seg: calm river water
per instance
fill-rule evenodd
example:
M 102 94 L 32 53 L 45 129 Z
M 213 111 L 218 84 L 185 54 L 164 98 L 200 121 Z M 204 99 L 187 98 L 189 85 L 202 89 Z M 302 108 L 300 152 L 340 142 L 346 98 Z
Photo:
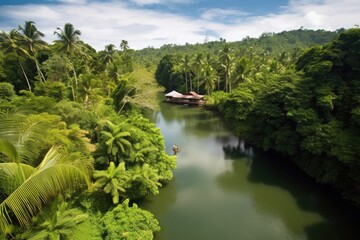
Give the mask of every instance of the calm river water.
M 167 152 L 172 155 L 171 149 L 173 144 L 177 144 L 181 150 L 177 158 L 177 168 L 174 172 L 174 179 L 165 186 L 157 196 L 151 196 L 141 203 L 141 207 L 152 212 L 159 221 L 163 230 L 155 236 L 155 240 L 237 240 L 328 239 L 360 239 L 360 223 L 359 213 L 348 206 L 336 195 L 316 184 L 288 162 L 247 146 L 243 141 L 239 141 L 226 127 L 220 117 L 213 113 L 197 108 L 162 103 L 160 111 L 154 114 L 154 120 L 164 136 Z

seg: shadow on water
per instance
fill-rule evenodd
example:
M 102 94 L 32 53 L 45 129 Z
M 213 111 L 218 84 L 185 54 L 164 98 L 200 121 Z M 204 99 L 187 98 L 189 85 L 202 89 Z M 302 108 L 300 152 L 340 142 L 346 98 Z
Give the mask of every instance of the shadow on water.
M 246 145 L 243 141 L 239 141 L 236 145 L 223 145 L 225 160 L 232 160 L 232 169 L 217 176 L 217 181 L 221 188 L 231 192 L 242 192 L 247 191 L 250 195 L 257 208 L 268 213 L 278 215 L 286 225 L 288 229 L 292 229 L 294 232 L 303 231 L 308 239 L 312 239 L 316 240 L 321 239 L 359 239 L 360 231 L 360 211 L 346 203 L 337 193 L 328 187 L 323 185 L 317 184 L 288 160 L 270 152 L 265 152 L 258 150 Z M 306 215 L 297 211 L 293 208 L 285 205 L 288 204 L 276 195 L 275 197 L 276 192 L 269 192 L 264 188 L 253 188 L 254 183 L 258 186 L 264 185 L 279 188 L 289 193 L 295 200 L 298 207 L 304 212 L 320 214 L 322 221 L 310 222 L 299 229 L 294 222 L 294 218 L 302 217 L 306 219 Z M 246 175 L 247 180 L 252 186 L 239 183 L 243 181 L 241 175 Z M 245 173 L 243 168 L 245 162 L 247 171 Z

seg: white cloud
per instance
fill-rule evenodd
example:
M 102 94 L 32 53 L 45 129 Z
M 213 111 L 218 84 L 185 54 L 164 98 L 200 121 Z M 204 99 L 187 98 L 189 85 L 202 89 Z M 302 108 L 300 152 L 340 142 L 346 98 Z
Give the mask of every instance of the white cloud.
M 87 3 L 87 0 L 58 0 L 58 2 L 66 3 L 77 4 L 83 4 Z
M 271 14 L 263 16 L 256 16 L 238 20 L 236 24 L 228 25 L 223 30 L 219 29 L 217 30 L 222 33 L 222 37 L 230 41 L 239 40 L 245 36 L 257 37 L 264 32 L 280 32 L 286 30 L 298 29 L 302 26 L 306 29 L 314 29 L 335 30 L 343 27 L 348 28 L 352 27 L 360 21 L 360 2 L 356 0 L 342 0 L 344 1 L 330 0 L 319 1 L 301 0 L 296 1 L 294 0 L 289 2 L 288 6 L 284 7 L 282 12 L 275 14 Z
M 130 0 L 130 2 L 132 2 L 136 4 L 137 5 L 141 6 L 150 5 L 159 4 L 163 5 L 178 4 L 188 4 L 193 2 L 193 0 Z
M 206 20 L 210 20 L 223 19 L 230 16 L 231 17 L 240 17 L 248 15 L 249 14 L 240 10 L 232 9 L 225 9 L 215 8 L 213 9 L 206 9 L 201 15 L 202 18 Z
M 123 1 L 109 2 L 99 2 L 89 1 L 85 4 L 38 4 L 10 6 L 0 6 L 0 29 L 7 31 L 20 25 L 29 20 L 34 21 L 38 29 L 47 35 L 45 40 L 50 43 L 56 38 L 53 34 L 57 27 L 62 28 L 65 23 L 69 22 L 82 32 L 81 39 L 98 50 L 103 50 L 105 45 L 112 43 L 118 47 L 122 39 L 127 40 L 132 48 L 139 49 L 149 46 L 159 47 L 167 43 L 179 44 L 203 42 L 205 37 L 205 32 L 210 32 L 210 41 L 217 40 L 219 36 L 229 41 L 238 41 L 246 36 L 255 37 L 259 36 L 264 32 L 280 32 L 285 30 L 298 29 L 302 26 L 307 29 L 318 29 L 335 30 L 342 27 L 348 28 L 360 23 L 360 3 L 356 0 L 345 0 L 341 1 L 333 0 L 314 1 L 306 0 L 291 0 L 288 5 L 283 7 L 280 13 L 261 16 L 247 15 L 239 10 L 219 9 L 208 9 L 199 16 L 190 17 L 177 15 L 158 10 L 153 10 L 131 7 Z M 232 21 L 226 23 L 220 18 L 221 14 L 228 17 L 230 15 Z M 166 2 L 185 1 L 189 0 L 169 0 Z M 143 0 L 142 3 L 156 0 Z
M 163 2 L 160 0 L 132 0 L 130 1 L 140 6 L 155 4 L 159 4 Z

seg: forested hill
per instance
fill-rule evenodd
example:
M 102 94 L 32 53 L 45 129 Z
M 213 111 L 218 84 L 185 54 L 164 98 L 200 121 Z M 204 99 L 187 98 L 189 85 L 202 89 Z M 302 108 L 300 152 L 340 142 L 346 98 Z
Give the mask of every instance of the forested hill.
M 236 88 L 241 82 L 263 79 L 267 74 L 277 74 L 294 65 L 302 51 L 310 47 L 327 43 L 336 38 L 344 29 L 333 32 L 321 30 L 306 30 L 301 29 L 277 34 L 269 33 L 264 33 L 260 38 L 246 38 L 238 42 L 227 42 L 223 39 L 220 41 L 194 45 L 188 44 L 184 46 L 166 45 L 158 49 L 153 49 L 149 48 L 136 52 L 138 61 L 142 62 L 148 67 L 155 63 L 159 63 L 155 75 L 157 81 L 161 85 L 168 91 L 175 90 L 182 92 L 186 92 L 190 90 L 194 90 L 201 94 L 211 94 L 211 92 L 218 90 L 223 90 L 227 91 L 232 88 Z
M 264 33 L 258 38 L 253 38 L 247 37 L 241 40 L 234 42 L 227 42 L 226 39 L 219 39 L 219 41 L 213 41 L 205 43 L 189 44 L 184 45 L 166 44 L 159 48 L 149 47 L 135 52 L 135 56 L 143 63 L 149 66 L 158 63 L 165 55 L 174 54 L 178 54 L 182 55 L 186 54 L 190 54 L 194 52 L 208 52 L 213 54 L 220 51 L 226 42 L 227 43 L 232 48 L 237 49 L 241 52 L 246 52 L 250 50 L 255 54 L 275 54 L 283 52 L 289 52 L 293 53 L 300 49 L 326 43 L 332 40 L 340 33 L 344 31 L 344 29 L 340 29 L 334 32 L 332 31 L 299 29 L 298 30 L 286 31 L 279 33 Z

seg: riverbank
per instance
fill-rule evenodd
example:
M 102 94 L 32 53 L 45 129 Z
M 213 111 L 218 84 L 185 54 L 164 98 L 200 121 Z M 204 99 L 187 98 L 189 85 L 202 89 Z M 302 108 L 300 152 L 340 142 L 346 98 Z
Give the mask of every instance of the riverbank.
M 160 129 L 164 137 L 167 153 L 172 154 L 172 145 L 176 144 L 181 148 L 181 152 L 177 155 L 177 167 L 174 171 L 174 180 L 170 182 L 160 190 L 160 194 L 156 196 L 150 196 L 140 203 L 141 207 L 152 212 L 160 223 L 162 230 L 154 236 L 156 240 L 192 240 L 205 239 L 209 240 L 256 239 L 310 239 L 357 239 L 352 236 L 359 236 L 360 222 L 352 208 L 345 203 L 339 196 L 327 188 L 315 183 L 292 163 L 272 152 L 265 152 L 251 146 L 231 133 L 231 129 L 221 116 L 203 108 L 161 103 L 159 112 L 153 115 L 152 119 Z

